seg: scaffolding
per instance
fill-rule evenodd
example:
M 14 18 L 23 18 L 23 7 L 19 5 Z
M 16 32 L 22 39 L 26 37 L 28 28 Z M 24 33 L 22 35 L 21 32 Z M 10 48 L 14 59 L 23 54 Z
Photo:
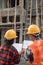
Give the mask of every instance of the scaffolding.
M 22 43 L 23 40 L 26 38 L 26 35 L 25 32 L 30 24 L 32 24 L 32 17 L 34 13 L 32 13 L 33 12 L 33 8 L 32 8 L 33 0 L 25 0 L 26 1 L 25 6 L 26 6 L 26 3 L 27 3 L 27 9 L 24 8 L 24 0 L 19 0 L 19 5 L 17 6 L 17 0 L 15 0 L 15 7 L 12 8 L 10 7 L 9 9 L 9 0 L 7 1 L 7 6 L 8 8 L 5 8 L 5 9 L 0 10 L 0 20 L 1 22 L 0 22 L 0 29 L 9 29 L 9 28 L 14 28 L 16 30 L 16 32 L 19 31 L 21 33 L 19 34 L 19 43 Z M 40 2 L 41 4 L 38 3 L 39 0 L 35 0 L 36 1 L 36 4 L 35 5 L 36 5 L 35 11 L 36 13 L 35 13 L 36 23 L 38 26 L 41 25 L 41 27 L 40 27 L 42 31 L 42 35 L 43 35 L 43 0 L 40 0 Z M 12 12 L 10 13 L 11 10 L 13 10 L 14 22 L 12 23 L 10 22 L 9 17 Z M 7 16 L 7 23 L 2 23 L 2 16 L 4 16 L 4 14 L 6 12 L 6 14 L 5 15 Z M 16 22 L 16 17 L 18 14 L 19 13 L 20 16 L 20 22 Z M 39 24 L 39 19 L 41 19 L 41 24 Z M 40 8 L 40 12 L 39 12 L 39 8 Z M 25 20 L 24 20 L 24 16 L 25 16 Z M 23 35 L 24 35 L 24 39 L 23 39 Z M 38 4 L 41 6 L 39 7 Z M 10 3 L 10 6 L 11 6 L 11 3 Z M 17 29 L 17 26 L 18 26 L 18 29 Z M 15 40 L 15 42 L 17 41 Z M 18 12 L 19 9 L 19 12 Z M 24 12 L 26 12 L 24 13 Z M 25 14 L 27 14 L 25 15 Z M 11 1 L 11 0 L 10 1 Z M 20 13 L 19 12 L 20 12 Z M 24 22 L 25 21 L 25 22 Z M 24 25 L 23 24 L 24 24 Z M 24 32 L 24 33 L 23 32 Z
M 31 24 L 32 12 L 32 0 L 29 0 L 29 4 L 28 2 L 29 6 L 29 7 L 27 11 L 27 23 L 26 21 L 27 27 Z

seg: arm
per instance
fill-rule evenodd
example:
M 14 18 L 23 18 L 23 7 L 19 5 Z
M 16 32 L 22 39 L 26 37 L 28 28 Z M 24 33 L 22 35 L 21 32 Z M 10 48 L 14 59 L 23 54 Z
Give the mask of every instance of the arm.
M 31 50 L 28 48 L 27 48 L 25 52 L 25 59 L 30 61 L 32 63 L 34 60 L 33 54 Z
M 14 52 L 14 63 L 17 64 L 20 62 L 21 56 L 16 49 Z

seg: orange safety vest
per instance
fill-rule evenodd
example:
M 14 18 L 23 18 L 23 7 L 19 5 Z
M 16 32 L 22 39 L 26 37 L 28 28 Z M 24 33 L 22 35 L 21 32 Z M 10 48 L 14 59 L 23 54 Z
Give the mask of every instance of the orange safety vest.
M 28 65 L 43 65 L 43 64 L 40 63 L 43 62 L 43 40 L 36 40 L 38 41 L 34 41 L 32 45 L 30 46 L 30 50 L 31 49 L 33 53 L 34 59 L 33 63 L 30 63 L 29 59 L 28 61 Z

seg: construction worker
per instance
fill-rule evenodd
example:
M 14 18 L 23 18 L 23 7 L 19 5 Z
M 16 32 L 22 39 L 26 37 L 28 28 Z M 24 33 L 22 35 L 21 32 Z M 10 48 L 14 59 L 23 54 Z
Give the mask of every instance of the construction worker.
M 17 37 L 15 30 L 11 29 L 9 30 L 5 33 L 4 37 L 5 41 L 4 39 L 4 45 L 0 47 L 0 65 L 14 65 L 19 63 L 20 61 L 21 53 L 23 52 L 18 53 L 18 52 L 15 47 L 12 46 L 13 42 L 14 44 L 14 39 L 18 38 Z
M 27 33 L 25 34 L 28 34 L 31 40 L 33 40 L 33 44 L 32 44 L 29 46 L 28 47 L 25 51 L 25 54 L 28 60 L 28 65 L 42 65 L 43 63 L 43 40 L 40 39 L 40 30 L 38 26 L 34 24 L 33 24 L 29 26 L 28 29 Z

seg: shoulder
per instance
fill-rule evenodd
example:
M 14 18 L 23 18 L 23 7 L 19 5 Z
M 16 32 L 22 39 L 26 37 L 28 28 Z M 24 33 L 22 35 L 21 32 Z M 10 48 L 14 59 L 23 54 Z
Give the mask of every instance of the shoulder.
M 39 40 L 37 41 L 38 45 L 43 46 L 43 40 Z
M 33 44 L 28 47 L 33 47 L 31 48 L 41 45 L 43 45 L 43 40 L 37 40 L 33 42 Z

